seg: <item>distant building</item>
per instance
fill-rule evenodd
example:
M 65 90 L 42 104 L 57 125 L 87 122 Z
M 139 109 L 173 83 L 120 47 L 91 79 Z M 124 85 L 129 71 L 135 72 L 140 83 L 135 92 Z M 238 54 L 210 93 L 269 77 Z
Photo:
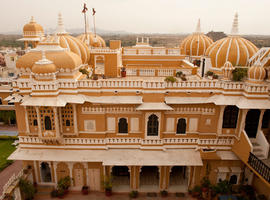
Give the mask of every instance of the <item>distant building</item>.
M 211 38 L 214 42 L 225 37 L 227 37 L 227 35 L 223 32 L 219 32 L 211 31 L 206 34 L 206 35 Z

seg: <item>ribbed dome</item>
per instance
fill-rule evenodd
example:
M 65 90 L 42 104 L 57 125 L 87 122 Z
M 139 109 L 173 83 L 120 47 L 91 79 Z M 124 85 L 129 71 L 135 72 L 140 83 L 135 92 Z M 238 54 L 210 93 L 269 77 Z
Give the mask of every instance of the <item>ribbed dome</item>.
M 101 37 L 98 35 L 95 36 L 93 33 L 89 32 L 87 33 L 85 35 L 85 33 L 78 36 L 76 37 L 80 40 L 86 44 L 87 46 L 92 47 L 106 47 L 106 44 L 102 37 Z
M 199 19 L 197 27 L 196 32 L 195 32 L 187 37 L 183 40 L 180 47 L 181 53 L 182 54 L 192 56 L 199 56 L 204 55 L 207 48 L 213 43 L 212 39 L 202 33 L 201 34 L 200 21 Z
M 225 38 L 219 40 L 212 44 L 207 50 L 205 54 L 211 58 L 212 67 L 221 68 L 227 60 L 231 62 L 233 66 L 246 66 L 248 63 L 249 58 L 251 58 L 258 50 L 256 46 L 251 42 L 239 36 L 237 32 L 238 30 L 238 15 L 236 14 L 233 25 L 232 31 L 232 35 L 229 36 Z
M 266 75 L 266 71 L 262 66 L 258 65 L 253 65 L 255 66 L 250 67 L 248 71 L 248 78 L 250 81 L 254 81 L 258 82 L 263 81 Z
M 33 17 L 32 15 L 30 22 L 28 24 L 24 25 L 23 30 L 25 36 L 25 34 L 28 35 L 30 34 L 26 34 L 30 32 L 35 33 L 40 32 L 44 33 L 43 27 L 35 22 L 34 18 Z
M 38 74 L 46 74 L 53 73 L 57 72 L 57 68 L 55 64 L 51 61 L 47 59 L 46 59 L 44 50 L 42 54 L 42 59 L 36 62 L 35 63 L 32 68 L 32 72 Z
M 59 50 L 48 50 L 50 49 L 46 50 L 46 56 L 48 60 L 52 61 L 57 68 L 58 69 L 63 68 L 61 69 L 66 69 L 73 70 L 82 65 L 82 62 L 80 57 L 76 54 L 72 52 L 61 49 Z M 26 69 L 28 68 L 32 70 L 32 68 L 36 63 L 38 61 L 42 59 L 42 50 L 40 49 L 46 49 L 46 45 L 44 45 L 40 44 L 37 48 L 27 53 L 18 59 L 16 63 L 16 67 L 19 69 L 23 68 Z
M 62 48 L 65 48 L 74 53 L 80 56 L 83 64 L 87 64 L 90 58 L 90 53 L 88 47 L 80 40 L 70 35 L 65 31 L 61 14 L 59 14 L 58 23 L 58 25 L 55 36 L 50 37 L 52 42 L 58 40 L 59 43 Z

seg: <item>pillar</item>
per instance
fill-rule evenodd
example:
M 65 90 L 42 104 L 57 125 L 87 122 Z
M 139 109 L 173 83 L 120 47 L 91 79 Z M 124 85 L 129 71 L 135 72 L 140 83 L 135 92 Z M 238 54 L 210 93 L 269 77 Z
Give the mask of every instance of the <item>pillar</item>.
M 238 136 L 239 138 L 240 136 L 242 131 L 244 130 L 246 117 L 248 110 L 247 109 L 243 109 L 242 112 L 241 118 L 239 131 Z
M 29 124 L 28 115 L 27 108 L 28 107 L 24 106 L 25 112 L 25 119 L 26 129 L 26 133 L 29 134 L 30 133 Z
M 41 137 L 42 137 L 42 136 L 41 121 L 39 107 L 35 107 L 36 112 L 37 114 L 38 128 L 38 136 Z
M 217 134 L 220 135 L 222 134 L 222 130 L 223 118 L 224 113 L 225 105 L 221 105 L 223 106 L 220 106 L 220 110 L 218 124 Z
M 58 162 L 53 162 L 54 176 L 55 184 L 57 185 L 58 182 L 57 171 L 56 172 Z
M 59 118 L 60 128 L 60 133 L 63 133 L 63 126 L 62 121 L 62 117 L 61 106 L 58 110 L 59 114 Z
M 56 137 L 56 138 L 60 138 L 59 123 L 58 116 L 57 107 L 53 107 L 54 116 L 55 122 Z
M 262 109 L 260 113 L 259 121 L 257 131 L 257 135 L 260 130 L 261 130 L 263 117 L 265 110 L 266 109 Z
M 74 127 L 74 132 L 77 136 L 78 135 L 78 131 L 77 118 L 76 104 L 72 104 L 73 109 L 73 113 Z

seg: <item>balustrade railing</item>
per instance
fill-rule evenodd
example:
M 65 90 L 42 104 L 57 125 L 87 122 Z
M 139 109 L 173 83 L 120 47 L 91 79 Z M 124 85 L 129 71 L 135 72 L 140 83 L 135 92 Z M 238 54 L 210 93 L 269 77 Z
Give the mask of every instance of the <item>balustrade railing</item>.
M 207 145 L 228 145 L 230 146 L 234 144 L 234 139 L 232 138 L 209 139 L 189 138 L 172 138 L 156 139 L 128 138 L 120 138 L 114 137 L 116 138 L 64 138 L 64 144 L 67 145 L 73 145 L 77 144 L 82 145 L 96 145 L 119 144 L 131 144 L 152 145 L 173 144 L 186 144 Z M 19 142 L 22 143 L 43 144 L 42 140 L 37 137 L 21 136 L 19 136 Z
M 250 154 L 248 160 L 248 164 L 256 171 L 269 183 L 270 183 L 270 167 L 268 166 L 261 160 L 252 153 L 250 151 Z

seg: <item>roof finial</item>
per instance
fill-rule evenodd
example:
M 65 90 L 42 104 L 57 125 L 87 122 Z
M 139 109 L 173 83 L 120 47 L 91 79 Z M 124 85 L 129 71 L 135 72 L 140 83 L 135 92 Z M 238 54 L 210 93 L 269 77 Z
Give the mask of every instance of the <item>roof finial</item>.
M 35 23 L 34 17 L 32 15 L 31 18 L 30 23 Z
M 201 28 L 200 19 L 199 17 L 198 21 L 195 33 L 201 33 Z
M 231 35 L 238 35 L 238 13 L 235 13 L 235 14 L 232 26 Z
M 61 13 L 59 13 L 58 16 L 58 25 L 56 31 L 57 34 L 66 34 L 67 32 L 65 30 L 63 20 Z

